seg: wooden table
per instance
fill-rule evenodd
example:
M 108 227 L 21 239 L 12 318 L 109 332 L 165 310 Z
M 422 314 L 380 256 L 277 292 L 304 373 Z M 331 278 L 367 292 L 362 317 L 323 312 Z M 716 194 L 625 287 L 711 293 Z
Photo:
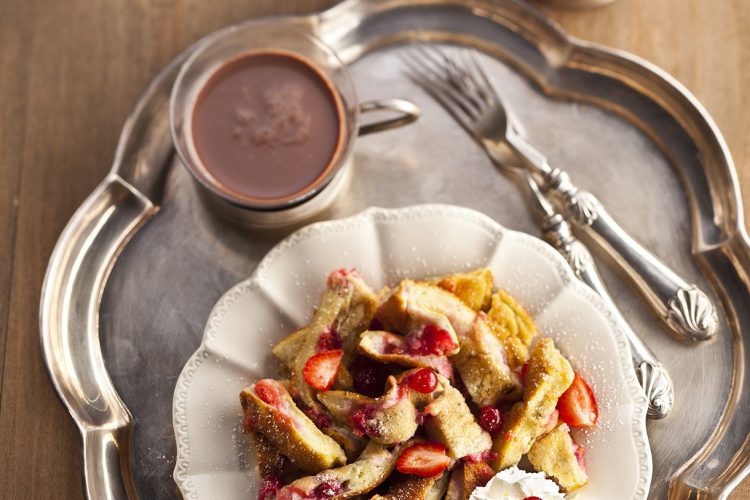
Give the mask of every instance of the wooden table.
M 67 220 L 108 171 L 121 126 L 143 88 L 163 65 L 186 45 L 214 29 L 249 17 L 280 13 L 277 0 L 226 0 L 217 3 L 198 0 L 137 0 L 95 3 L 89 0 L 0 0 L 0 499 L 82 497 L 81 446 L 78 431 L 57 398 L 45 371 L 39 347 L 38 308 L 42 281 L 50 253 Z M 747 0 L 620 0 L 608 7 L 582 12 L 543 9 L 575 36 L 633 52 L 659 65 L 684 83 L 708 108 L 728 141 L 745 192 L 750 186 L 750 4 Z M 324 8 L 332 2 L 324 0 L 288 0 L 283 3 L 283 12 L 304 12 Z M 750 480 L 746 480 L 730 498 L 750 498 Z

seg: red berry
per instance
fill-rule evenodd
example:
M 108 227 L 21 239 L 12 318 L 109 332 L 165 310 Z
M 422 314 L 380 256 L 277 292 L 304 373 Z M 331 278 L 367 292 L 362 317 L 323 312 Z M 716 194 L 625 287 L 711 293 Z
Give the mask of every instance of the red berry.
M 321 483 L 312 491 L 314 499 L 332 497 L 341 492 L 342 488 L 341 483 L 335 480 L 331 480 Z
M 382 395 L 386 381 L 389 375 L 389 372 L 386 365 L 375 361 L 364 356 L 358 356 L 353 363 L 350 370 L 352 375 L 354 388 L 361 394 L 374 398 Z
M 374 409 L 371 407 L 365 406 L 358 409 L 353 412 L 350 418 L 353 431 L 359 436 L 372 436 L 376 437 L 381 435 L 381 431 L 380 429 L 373 420 Z
M 418 392 L 427 394 L 431 393 L 436 389 L 438 382 L 437 376 L 433 370 L 429 368 L 424 368 L 407 377 L 406 381 L 408 386 L 412 389 Z
M 595 425 L 598 419 L 598 409 L 595 397 L 592 390 L 583 378 L 579 374 L 575 373 L 573 383 L 558 400 L 557 407 L 559 411 L 559 419 L 567 424 L 571 427 L 591 427 Z
M 350 278 L 360 278 L 360 275 L 357 270 L 353 268 L 349 270 L 343 268 L 332 272 L 328 277 L 327 282 L 328 288 L 341 289 L 347 289 L 350 285 Z
M 332 350 L 341 349 L 342 345 L 341 339 L 337 332 L 333 328 L 329 328 L 320 334 L 318 338 L 317 344 L 317 348 L 318 352 L 330 351 Z
M 281 488 L 281 481 L 277 476 L 273 476 L 264 480 L 259 491 L 258 500 L 275 500 L 277 495 L 278 490 Z
M 503 421 L 503 416 L 501 411 L 494 407 L 486 406 L 481 408 L 479 418 L 479 424 L 483 429 L 491 434 L 494 434 L 498 432 L 502 429 Z
M 302 374 L 305 381 L 309 386 L 319 391 L 326 391 L 330 389 L 334 382 L 342 361 L 343 355 L 343 351 L 339 349 L 317 353 L 309 358 L 303 368 Z
M 447 449 L 444 445 L 434 442 L 424 442 L 412 445 L 403 452 L 398 459 L 396 465 L 397 470 L 403 474 L 410 474 L 422 477 L 431 477 L 438 474 L 447 468 L 450 464 L 451 460 L 446 453 Z
M 530 497 L 526 497 L 522 500 L 544 500 L 537 496 L 528 496 Z
M 332 425 L 332 420 L 330 416 L 316 409 L 312 408 L 308 408 L 303 411 L 319 429 L 326 429 Z
M 414 353 L 425 355 L 435 355 L 440 356 L 453 353 L 458 346 L 451 336 L 449 332 L 432 324 L 427 324 L 421 331 L 409 336 L 408 340 L 410 349 Z
M 278 407 L 281 403 L 281 393 L 277 382 L 271 379 L 264 379 L 257 381 L 254 387 L 254 392 L 262 401 L 271 406 Z

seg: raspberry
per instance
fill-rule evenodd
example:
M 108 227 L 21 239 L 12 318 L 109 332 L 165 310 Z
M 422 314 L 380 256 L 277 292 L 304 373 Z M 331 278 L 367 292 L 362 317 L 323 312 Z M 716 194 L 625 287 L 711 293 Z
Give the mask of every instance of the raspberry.
M 343 348 L 342 347 L 342 342 L 340 337 L 336 331 L 331 327 L 320 334 L 317 343 L 317 351 L 321 352 L 339 349 Z
M 359 436 L 373 436 L 377 437 L 381 434 L 380 429 L 373 425 L 371 421 L 374 411 L 372 408 L 365 406 L 353 412 L 351 416 L 352 427 L 354 432 Z
M 495 434 L 501 430 L 503 423 L 503 416 L 500 410 L 494 407 L 486 406 L 481 408 L 479 418 L 479 423 L 482 428 L 491 434 Z
M 437 376 L 433 370 L 429 368 L 424 368 L 409 376 L 406 381 L 408 386 L 412 389 L 421 393 L 430 394 L 436 389 L 438 382 Z

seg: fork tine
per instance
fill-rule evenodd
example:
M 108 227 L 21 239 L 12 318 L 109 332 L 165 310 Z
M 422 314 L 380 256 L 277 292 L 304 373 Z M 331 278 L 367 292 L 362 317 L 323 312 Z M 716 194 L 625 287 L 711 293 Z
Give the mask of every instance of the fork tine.
M 470 101 L 477 111 L 481 113 L 486 104 L 491 102 L 486 97 L 486 92 L 482 89 L 482 85 L 470 69 L 467 63 L 464 49 L 456 50 L 456 56 L 452 57 L 435 45 L 431 49 L 433 57 L 438 59 L 446 74 L 447 79 L 454 85 L 462 89 L 462 94 Z
M 454 99 L 446 92 L 436 89 L 436 84 L 429 80 L 428 77 L 421 73 L 417 73 L 413 68 L 409 77 L 429 94 L 464 127 L 470 127 L 470 122 L 474 119 L 468 113 L 465 107 Z
M 475 117 L 482 113 L 484 106 L 484 101 L 473 94 L 472 85 L 468 85 L 466 79 L 467 75 L 455 62 L 452 58 L 438 47 L 434 46 L 429 47 L 423 46 L 419 46 L 419 50 L 422 55 L 422 61 L 427 61 L 421 65 L 431 68 L 435 78 L 451 89 L 461 99 L 465 106 L 471 110 L 471 114 Z
M 488 104 L 493 104 L 502 105 L 502 101 L 488 77 L 486 72 L 483 69 L 479 61 L 479 55 L 476 49 L 473 48 L 467 51 L 468 57 L 472 63 L 474 69 L 474 73 L 479 77 L 484 85 L 481 88 L 486 96 Z
M 399 53 L 401 60 L 409 70 L 409 75 L 419 85 L 443 105 L 460 122 L 468 126 L 467 120 L 475 120 L 478 116 L 478 108 L 457 89 L 446 83 L 445 79 L 434 67 L 425 65 L 412 53 L 408 51 L 403 51 Z

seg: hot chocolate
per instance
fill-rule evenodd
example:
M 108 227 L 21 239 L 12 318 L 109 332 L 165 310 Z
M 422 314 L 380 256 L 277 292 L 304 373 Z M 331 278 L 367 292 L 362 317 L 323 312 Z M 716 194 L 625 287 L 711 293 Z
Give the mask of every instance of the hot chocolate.
M 325 177 L 332 169 L 345 141 L 344 111 L 340 96 L 331 82 L 307 60 L 291 52 L 266 50 L 243 53 L 225 63 L 208 78 L 198 94 L 192 113 L 191 131 L 196 152 L 215 188 L 243 202 L 273 205 L 297 198 Z

